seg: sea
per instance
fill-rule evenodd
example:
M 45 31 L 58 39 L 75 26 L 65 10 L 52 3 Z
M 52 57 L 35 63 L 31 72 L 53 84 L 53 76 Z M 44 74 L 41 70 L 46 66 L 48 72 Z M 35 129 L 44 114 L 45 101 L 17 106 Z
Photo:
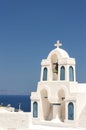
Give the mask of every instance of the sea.
M 30 99 L 30 95 L 0 95 L 0 106 L 6 106 L 10 105 L 10 106 L 15 108 L 17 111 L 19 108 L 25 112 L 30 112 L 31 108 L 30 105 L 31 107 L 30 103 L 31 105 Z

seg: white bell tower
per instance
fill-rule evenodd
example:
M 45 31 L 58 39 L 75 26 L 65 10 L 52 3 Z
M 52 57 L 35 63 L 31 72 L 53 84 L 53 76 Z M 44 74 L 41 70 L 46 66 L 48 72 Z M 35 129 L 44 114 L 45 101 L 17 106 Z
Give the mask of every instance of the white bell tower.
M 44 81 L 63 81 L 74 82 L 76 81 L 75 68 L 75 60 L 74 58 L 70 58 L 67 52 L 60 48 L 62 45 L 59 41 L 59 39 L 55 45 L 57 48 L 51 51 L 48 56 L 47 59 L 43 59 L 41 63 L 41 79 L 39 80 Z
M 33 120 L 39 119 L 40 120 L 51 120 L 56 119 L 62 121 L 64 121 L 66 118 L 67 120 L 67 112 L 66 110 L 68 105 L 66 104 L 71 101 L 70 100 L 69 90 L 74 87 L 74 89 L 76 85 L 76 81 L 75 64 L 75 60 L 74 58 L 70 58 L 67 52 L 59 47 L 63 46 L 61 45 L 63 44 L 59 42 L 61 41 L 57 41 L 57 42 L 55 45 L 56 48 L 51 51 L 46 59 L 42 59 L 41 66 L 41 73 L 40 80 L 38 83 L 37 90 L 38 91 L 31 94 L 31 108 L 33 115 Z M 69 100 L 66 99 L 69 98 Z

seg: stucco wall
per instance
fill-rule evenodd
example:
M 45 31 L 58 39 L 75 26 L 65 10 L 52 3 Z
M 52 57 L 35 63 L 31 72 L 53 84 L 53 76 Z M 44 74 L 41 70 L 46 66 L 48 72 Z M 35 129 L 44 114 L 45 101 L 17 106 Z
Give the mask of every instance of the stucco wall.
M 30 122 L 31 118 L 31 114 L 30 113 L 20 112 L 6 112 L 4 113 L 0 113 L 0 128 L 2 128 L 6 130 L 25 130 L 29 127 L 31 120 Z

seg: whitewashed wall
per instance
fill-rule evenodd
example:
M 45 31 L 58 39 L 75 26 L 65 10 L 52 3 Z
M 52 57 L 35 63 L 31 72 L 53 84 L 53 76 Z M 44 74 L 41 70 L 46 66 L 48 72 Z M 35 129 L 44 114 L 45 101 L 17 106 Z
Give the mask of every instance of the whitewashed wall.
M 0 113 L 0 130 L 27 130 L 28 129 L 31 122 L 31 113 L 19 112 L 4 112 Z

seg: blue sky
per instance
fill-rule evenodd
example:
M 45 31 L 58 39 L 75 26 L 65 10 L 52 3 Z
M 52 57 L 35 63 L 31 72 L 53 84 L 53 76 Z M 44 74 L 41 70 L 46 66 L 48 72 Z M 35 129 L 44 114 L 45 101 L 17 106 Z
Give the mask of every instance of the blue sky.
M 86 82 L 86 0 L 2 0 L 4 1 L 0 1 L 0 93 L 3 94 L 27 94 L 31 91 L 37 90 L 36 89 L 37 83 L 40 79 L 40 65 L 41 61 L 43 58 L 47 58 L 47 56 L 51 50 L 55 48 L 53 45 L 57 40 L 61 41 L 63 45 L 62 48 L 66 50 L 69 54 L 72 57 L 76 58 L 76 65 L 77 81 L 80 82 Z

